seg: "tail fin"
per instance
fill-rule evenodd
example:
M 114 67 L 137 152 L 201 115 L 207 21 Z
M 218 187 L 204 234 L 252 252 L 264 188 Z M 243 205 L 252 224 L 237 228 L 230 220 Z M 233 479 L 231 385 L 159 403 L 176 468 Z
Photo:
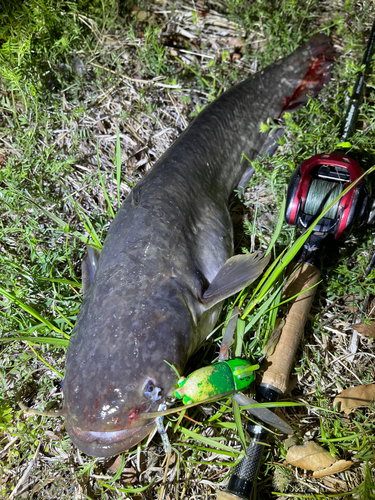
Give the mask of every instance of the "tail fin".
M 331 39 L 327 36 L 323 34 L 315 34 L 307 43 L 311 53 L 311 63 L 306 73 L 298 87 L 295 90 L 292 96 L 286 98 L 282 113 L 293 110 L 304 105 L 308 101 L 308 96 L 315 97 L 323 87 L 330 80 L 336 52 L 332 45 Z

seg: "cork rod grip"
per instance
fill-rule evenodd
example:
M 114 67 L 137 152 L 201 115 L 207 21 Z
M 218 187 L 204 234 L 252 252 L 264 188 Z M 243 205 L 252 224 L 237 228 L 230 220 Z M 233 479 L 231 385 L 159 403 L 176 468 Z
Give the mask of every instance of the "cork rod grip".
M 267 368 L 263 376 L 262 384 L 269 385 L 274 387 L 283 393 L 286 391 L 290 373 L 295 358 L 296 352 L 302 336 L 307 318 L 309 312 L 316 292 L 316 286 L 309 290 L 307 289 L 318 283 L 320 279 L 320 272 L 316 267 L 306 263 L 301 264 L 293 264 L 289 266 L 288 273 L 290 274 L 297 268 L 296 272 L 291 277 L 287 283 L 284 290 L 284 297 L 291 297 L 299 292 L 303 292 L 289 303 L 289 311 L 277 345 L 273 354 L 267 360 Z
M 224 491 L 217 491 L 217 500 L 242 500 L 243 498 L 231 493 Z

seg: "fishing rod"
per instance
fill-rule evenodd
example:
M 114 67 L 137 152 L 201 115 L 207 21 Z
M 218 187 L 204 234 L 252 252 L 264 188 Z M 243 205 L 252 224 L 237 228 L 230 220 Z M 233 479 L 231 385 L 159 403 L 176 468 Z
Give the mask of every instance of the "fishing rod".
M 290 277 L 284 289 L 283 298 L 294 297 L 289 303 L 289 308 L 279 340 L 272 355 L 267 358 L 267 366 L 261 382 L 256 391 L 256 400 L 261 403 L 266 402 L 276 402 L 286 391 L 288 381 L 309 312 L 312 305 L 321 274 L 320 261 L 324 245 L 330 239 L 341 240 L 348 235 L 355 225 L 375 223 L 375 200 L 370 197 L 362 171 L 357 162 L 346 154 L 351 145 L 348 141 L 353 134 L 364 92 L 366 76 L 370 73 L 371 60 L 375 47 L 375 23 L 374 21 L 362 63 L 364 71 L 359 71 L 341 129 L 341 142 L 333 153 L 316 155 L 303 162 L 291 177 L 287 192 L 285 216 L 286 222 L 303 230 L 314 224 L 314 230 L 305 242 L 294 262 L 289 265 L 286 273 Z M 226 491 L 218 491 L 217 500 L 249 500 L 253 495 L 257 474 L 259 469 L 268 432 L 261 423 L 251 423 L 246 427 L 251 439 L 245 457 L 235 466 Z M 349 185 L 357 183 L 349 190 L 316 222 L 320 215 Z M 365 274 L 370 272 L 369 268 L 375 264 L 375 257 L 373 256 Z

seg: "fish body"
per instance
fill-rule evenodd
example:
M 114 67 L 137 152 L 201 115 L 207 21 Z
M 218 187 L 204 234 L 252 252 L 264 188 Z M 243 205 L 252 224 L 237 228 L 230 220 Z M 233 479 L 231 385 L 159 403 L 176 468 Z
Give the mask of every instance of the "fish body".
M 315 96 L 329 78 L 333 62 L 333 52 L 328 37 L 317 34 L 303 47 L 232 88 L 204 109 L 133 190 L 123 204 L 112 223 L 99 258 L 98 268 L 82 304 L 68 348 L 63 392 L 67 431 L 76 446 L 87 454 L 95 456 L 110 456 L 130 448 L 146 436 L 155 424 L 136 426 L 139 414 L 155 410 L 174 390 L 178 378 L 171 365 L 181 374 L 188 358 L 215 326 L 223 299 L 235 293 L 260 274 L 266 262 L 249 255 L 231 258 L 233 251 L 232 223 L 228 209 L 229 197 L 249 169 L 250 163 L 242 158 L 243 152 L 251 161 L 259 154 L 265 141 L 265 134 L 260 133 L 260 124 L 306 102 L 308 95 Z

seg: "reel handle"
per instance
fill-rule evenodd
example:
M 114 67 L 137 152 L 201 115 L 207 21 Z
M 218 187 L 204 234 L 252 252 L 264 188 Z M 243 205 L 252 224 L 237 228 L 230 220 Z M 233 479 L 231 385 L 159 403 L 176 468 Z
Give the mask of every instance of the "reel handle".
M 303 334 L 305 325 L 316 291 L 316 285 L 319 281 L 321 276 L 320 270 L 308 263 L 293 263 L 289 265 L 287 272 L 290 275 L 295 271 L 286 284 L 284 291 L 284 296 L 291 297 L 300 292 L 302 293 L 289 302 L 289 311 L 286 318 L 286 322 L 282 330 L 279 341 L 274 352 L 267 360 L 267 367 L 263 376 L 261 385 L 271 386 L 282 394 L 286 391 L 291 370 L 294 362 L 297 349 Z

